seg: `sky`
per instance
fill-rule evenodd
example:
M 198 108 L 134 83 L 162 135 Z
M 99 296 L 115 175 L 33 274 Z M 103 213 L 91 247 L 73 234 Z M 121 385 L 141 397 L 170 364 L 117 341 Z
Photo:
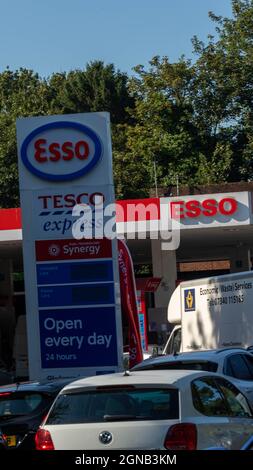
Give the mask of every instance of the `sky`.
M 195 34 L 200 39 L 206 41 L 207 35 L 215 33 L 215 25 L 208 17 L 208 10 L 218 15 L 231 17 L 231 0 L 0 0 L 0 72 L 9 67 L 12 71 L 22 67 L 31 69 L 43 77 L 48 77 L 54 72 L 61 72 L 85 68 L 87 63 L 96 60 L 102 60 L 105 64 L 113 63 L 116 69 L 132 75 L 134 66 L 141 64 L 148 69 L 148 63 L 155 55 L 168 56 L 171 62 L 175 62 L 183 54 L 188 58 L 193 58 L 191 39 Z

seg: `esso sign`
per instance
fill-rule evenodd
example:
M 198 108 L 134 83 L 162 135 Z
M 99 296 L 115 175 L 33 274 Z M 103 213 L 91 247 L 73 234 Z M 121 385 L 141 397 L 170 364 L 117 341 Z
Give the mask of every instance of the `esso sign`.
M 219 201 L 213 198 L 206 199 L 201 201 L 192 199 L 187 201 L 180 200 L 171 202 L 171 217 L 174 219 L 197 218 L 200 217 L 214 217 L 218 215 L 227 216 L 232 216 L 236 211 L 238 207 L 237 201 L 234 198 L 228 197 L 220 200 Z
M 94 131 L 85 125 L 76 122 L 58 121 L 41 126 L 31 132 L 25 139 L 21 147 L 21 159 L 28 170 L 38 177 L 42 179 L 54 181 L 66 181 L 78 178 L 91 171 L 101 158 L 102 154 L 102 145 L 99 137 Z
M 53 142 L 48 145 L 47 139 L 42 139 L 40 138 L 35 141 L 34 146 L 35 151 L 34 156 L 35 160 L 39 163 L 44 163 L 49 161 L 56 162 L 60 160 L 69 161 L 76 157 L 81 160 L 86 160 L 89 156 L 90 151 L 89 146 L 87 142 L 83 140 L 78 141 L 74 143 L 70 141 L 67 141 L 62 144 L 57 142 Z

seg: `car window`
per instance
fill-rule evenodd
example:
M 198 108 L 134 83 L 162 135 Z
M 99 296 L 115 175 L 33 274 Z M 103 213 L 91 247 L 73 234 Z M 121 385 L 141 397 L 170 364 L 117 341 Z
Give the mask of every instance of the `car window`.
M 248 368 L 249 368 L 252 379 L 253 381 L 253 358 L 252 356 L 248 354 L 244 354 L 243 357 L 247 364 Z
M 201 378 L 193 381 L 191 385 L 192 393 L 193 404 L 196 409 L 201 413 L 208 416 L 228 416 L 228 411 L 225 400 L 221 392 L 215 382 L 214 378 Z
M 129 389 L 120 389 L 114 390 L 112 387 L 110 390 L 102 391 L 83 391 L 72 393 L 67 393 L 59 395 L 47 420 L 47 424 L 68 424 L 73 423 L 96 422 L 138 420 L 178 419 L 179 415 L 179 409 L 178 390 L 165 388 L 143 389 L 139 388 Z
M 218 367 L 217 363 L 210 361 L 178 361 L 174 360 L 176 361 L 160 362 L 147 364 L 139 365 L 134 367 L 134 370 L 203 370 L 212 372 L 216 372 Z
M 31 413 L 36 412 L 42 409 L 48 404 L 48 396 L 38 393 L 29 393 L 23 392 L 19 393 L 13 392 L 15 393 L 6 393 L 0 394 L 0 416 L 22 415 Z
M 227 402 L 227 406 L 229 410 L 231 416 L 236 417 L 252 417 L 252 414 L 246 399 L 242 393 L 231 383 L 225 380 L 217 377 L 216 382 L 220 388 Z
M 228 357 L 224 368 L 224 372 L 225 374 L 236 378 L 242 380 L 253 380 L 253 374 L 250 369 L 247 363 L 242 354 L 234 354 L 229 357 Z
M 166 351 L 166 354 L 171 354 L 176 353 L 180 351 L 181 343 L 181 328 L 176 330 L 172 333 L 171 340 L 169 346 Z

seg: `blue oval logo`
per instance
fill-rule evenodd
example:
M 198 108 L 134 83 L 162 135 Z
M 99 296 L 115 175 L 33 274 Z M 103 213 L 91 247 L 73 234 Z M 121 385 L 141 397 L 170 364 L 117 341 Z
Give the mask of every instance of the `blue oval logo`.
M 92 170 L 102 157 L 102 144 L 97 134 L 87 126 L 79 123 L 68 121 L 60 121 L 46 124 L 37 128 L 28 135 L 23 142 L 21 148 L 21 158 L 26 168 L 36 176 L 42 179 L 52 181 L 66 181 L 79 178 Z

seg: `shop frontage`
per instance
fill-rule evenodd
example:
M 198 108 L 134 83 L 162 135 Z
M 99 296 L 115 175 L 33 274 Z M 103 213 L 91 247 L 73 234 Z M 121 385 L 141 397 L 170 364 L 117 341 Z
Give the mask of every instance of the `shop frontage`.
M 252 194 L 248 191 L 155 198 L 127 201 L 119 201 L 117 211 L 117 233 L 125 237 L 133 259 L 137 280 L 143 345 L 146 347 L 147 342 L 162 342 L 170 327 L 167 321 L 167 308 L 170 297 L 176 286 L 182 280 L 234 272 L 251 270 L 253 241 Z M 13 349 L 15 330 L 19 316 L 25 314 L 23 286 L 22 226 L 20 209 L 0 209 L 0 309 L 1 321 L 0 352 L 2 360 L 9 365 L 12 354 L 17 354 Z M 173 231 L 164 232 L 163 218 L 167 215 L 176 222 L 177 240 L 173 240 Z M 19 344 L 24 344 L 19 336 Z

